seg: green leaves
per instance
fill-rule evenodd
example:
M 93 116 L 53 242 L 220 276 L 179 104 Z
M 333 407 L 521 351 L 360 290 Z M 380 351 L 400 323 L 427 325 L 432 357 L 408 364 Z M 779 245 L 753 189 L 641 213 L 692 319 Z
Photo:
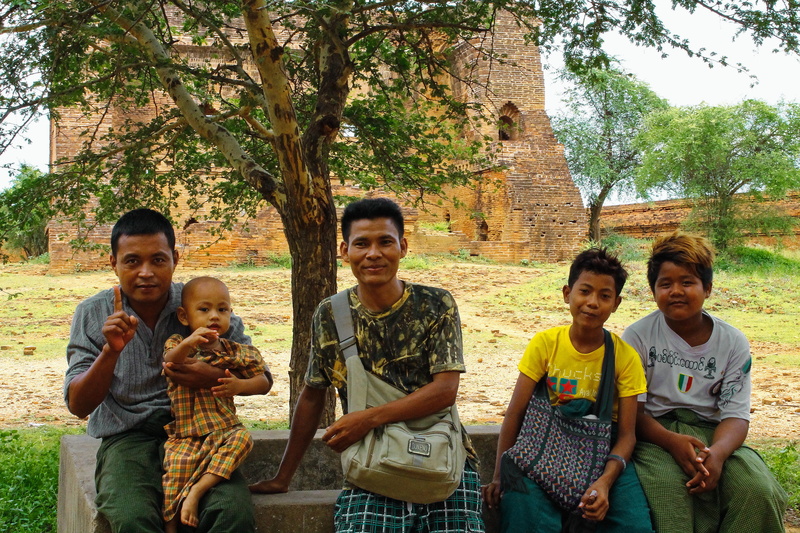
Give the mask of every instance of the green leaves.
M 650 116 L 636 143 L 645 153 L 638 177 L 640 188 L 661 188 L 695 200 L 696 209 L 691 222 L 705 230 L 719 249 L 724 249 L 740 237 L 742 227 L 769 229 L 779 229 L 783 226 L 774 213 L 756 213 L 752 204 L 766 197 L 779 198 L 788 190 L 800 188 L 800 139 L 796 134 L 800 125 L 800 105 L 785 103 L 773 107 L 763 102 L 748 100 L 734 106 L 701 106 L 670 109 Z M 737 197 L 737 193 L 748 193 L 747 198 Z
M 634 189 L 634 175 L 640 160 L 640 153 L 632 143 L 648 114 L 667 107 L 666 101 L 657 96 L 645 83 L 639 81 L 632 75 L 617 69 L 588 69 L 580 75 L 566 72 L 562 76 L 572 83 L 566 94 L 567 110 L 553 117 L 552 122 L 555 135 L 565 147 L 565 154 L 573 179 L 590 206 L 590 237 L 596 240 L 600 240 L 599 214 L 606 199 L 611 192 L 630 191 Z
M 39 256 L 47 252 L 48 246 L 46 231 L 47 224 L 53 213 L 49 200 L 48 176 L 40 171 L 31 167 L 23 166 L 10 188 L 0 193 L 0 242 L 6 241 L 6 248 L 18 251 L 27 258 Z

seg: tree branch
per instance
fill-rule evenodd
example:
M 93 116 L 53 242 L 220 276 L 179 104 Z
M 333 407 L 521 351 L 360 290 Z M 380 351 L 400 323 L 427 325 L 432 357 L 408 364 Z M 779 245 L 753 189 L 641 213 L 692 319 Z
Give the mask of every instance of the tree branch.
M 197 133 L 217 147 L 228 161 L 243 177 L 250 185 L 261 193 L 264 198 L 277 207 L 281 206 L 286 202 L 282 184 L 272 175 L 254 161 L 241 147 L 236 139 L 223 127 L 208 119 L 183 84 L 166 51 L 151 30 L 142 23 L 132 21 L 107 4 L 99 4 L 98 8 L 108 19 L 121 27 L 135 37 L 144 51 L 156 65 L 156 71 L 163 86 L 188 123 Z M 140 7 L 134 2 L 133 7 Z
M 345 41 L 345 45 L 349 47 L 360 40 L 368 36 L 378 32 L 409 31 L 416 31 L 426 29 L 434 30 L 432 29 L 448 28 L 477 33 L 484 33 L 490 30 L 483 28 L 466 26 L 455 23 L 432 22 L 426 23 L 412 23 L 390 24 L 380 25 L 371 27 L 357 34 Z

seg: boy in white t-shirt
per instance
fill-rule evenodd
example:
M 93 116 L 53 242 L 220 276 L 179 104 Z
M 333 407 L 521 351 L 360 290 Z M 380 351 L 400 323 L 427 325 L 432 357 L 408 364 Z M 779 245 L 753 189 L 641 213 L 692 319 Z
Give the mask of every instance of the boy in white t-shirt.
M 750 376 L 751 360 L 748 341 L 739 330 L 706 312 L 702 307 L 712 288 L 713 251 L 705 239 L 678 233 L 655 239 L 646 275 L 658 309 L 626 329 L 622 338 L 637 350 L 645 368 L 648 392 L 641 396 L 636 426 L 638 441 L 634 455 L 638 473 L 653 514 L 654 527 L 658 533 L 711 532 L 782 532 L 786 495 L 755 451 L 743 445 L 748 432 L 751 384 Z

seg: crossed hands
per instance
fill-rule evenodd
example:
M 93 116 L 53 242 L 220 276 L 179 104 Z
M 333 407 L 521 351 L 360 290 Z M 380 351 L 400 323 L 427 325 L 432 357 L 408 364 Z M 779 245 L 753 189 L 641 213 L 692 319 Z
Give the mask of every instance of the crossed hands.
M 717 486 L 722 470 L 722 464 L 719 459 L 705 443 L 690 435 L 675 434 L 668 449 L 670 453 L 686 475 L 691 478 L 686 484 L 690 494 L 699 494 L 713 490 Z
M 117 354 L 119 354 L 134 336 L 139 322 L 135 316 L 128 315 L 123 309 L 122 299 L 120 285 L 114 286 L 114 311 L 106 320 L 103 326 L 102 331 L 109 349 Z

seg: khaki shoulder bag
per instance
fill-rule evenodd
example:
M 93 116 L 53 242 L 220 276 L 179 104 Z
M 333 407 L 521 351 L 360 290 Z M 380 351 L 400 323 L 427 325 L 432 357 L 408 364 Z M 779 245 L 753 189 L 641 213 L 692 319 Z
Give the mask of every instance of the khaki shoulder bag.
M 345 479 L 357 487 L 398 500 L 426 504 L 446 500 L 460 484 L 466 456 L 456 404 L 448 408 L 422 418 L 387 424 L 372 430 L 361 440 L 353 444 L 340 455 Z M 340 347 L 346 359 L 348 392 L 348 411 L 353 412 L 381 405 L 405 397 L 405 393 L 365 370 L 359 357 L 355 338 L 348 294 L 347 289 L 332 296 L 331 301 Z

